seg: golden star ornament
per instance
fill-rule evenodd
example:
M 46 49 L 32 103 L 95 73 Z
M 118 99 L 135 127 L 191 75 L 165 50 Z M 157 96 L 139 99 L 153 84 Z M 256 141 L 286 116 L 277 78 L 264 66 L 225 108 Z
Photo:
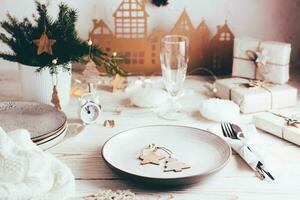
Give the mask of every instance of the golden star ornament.
M 51 55 L 53 54 L 52 50 L 52 46 L 56 43 L 56 40 L 49 39 L 47 35 L 45 34 L 47 33 L 43 33 L 40 38 L 41 39 L 32 40 L 34 41 L 32 42 L 38 46 L 37 53 L 39 55 L 43 53 L 47 53 L 47 54 Z

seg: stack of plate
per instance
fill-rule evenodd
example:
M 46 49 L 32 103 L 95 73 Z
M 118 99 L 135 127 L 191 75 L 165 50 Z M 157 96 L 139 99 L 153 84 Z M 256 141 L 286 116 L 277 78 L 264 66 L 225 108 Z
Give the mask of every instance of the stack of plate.
M 67 125 L 67 120 L 66 115 L 62 112 L 57 110 L 53 107 L 49 105 L 33 102 L 13 101 L 15 102 L 0 102 L 0 126 L 7 132 L 12 131 L 16 129 L 24 129 L 28 130 L 31 134 L 32 140 L 44 150 L 52 147 L 62 141 L 66 133 Z

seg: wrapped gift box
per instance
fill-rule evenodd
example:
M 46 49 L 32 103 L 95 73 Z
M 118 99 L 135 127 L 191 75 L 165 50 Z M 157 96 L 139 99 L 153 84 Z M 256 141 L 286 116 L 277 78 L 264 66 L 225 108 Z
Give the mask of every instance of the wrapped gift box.
M 229 78 L 227 79 L 223 79 L 217 80 L 215 84 L 217 91 L 216 93 L 217 97 L 224 99 L 229 99 L 239 105 L 242 113 L 251 113 L 265 111 L 272 109 L 282 108 L 286 107 L 290 107 L 296 105 L 297 99 L 297 89 L 285 84 L 286 85 L 280 85 L 272 84 L 268 86 L 264 87 L 247 87 L 243 85 L 249 83 L 249 79 L 239 78 Z M 281 98 L 284 96 L 286 98 Z
M 257 114 L 253 116 L 253 121 L 256 127 L 269 133 L 298 145 L 300 145 L 300 128 L 298 128 L 294 126 L 289 126 L 287 125 L 287 121 L 283 118 L 273 114 L 269 112 L 262 112 L 264 113 Z
M 256 39 L 250 38 L 236 38 L 234 44 L 234 57 L 232 73 L 233 76 L 262 80 L 267 81 L 274 83 L 283 84 L 289 81 L 289 68 L 291 49 L 291 45 L 287 43 L 276 42 L 272 41 L 261 41 Z M 247 51 L 258 52 L 265 52 L 266 56 L 265 54 L 267 64 L 263 66 L 259 67 L 256 66 L 254 61 L 250 59 Z

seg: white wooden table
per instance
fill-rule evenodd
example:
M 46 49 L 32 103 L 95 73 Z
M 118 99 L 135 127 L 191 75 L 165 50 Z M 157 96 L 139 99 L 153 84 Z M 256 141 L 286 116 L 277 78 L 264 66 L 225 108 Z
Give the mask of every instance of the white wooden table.
M 300 148 L 297 146 L 260 131 L 258 135 L 259 140 L 258 142 L 261 147 L 261 153 L 276 179 L 274 183 L 259 180 L 250 169 L 235 153 L 228 165 L 221 171 L 196 185 L 167 190 L 163 190 L 147 188 L 142 185 L 136 185 L 113 173 L 105 164 L 99 153 L 104 142 L 112 136 L 124 130 L 145 125 L 169 124 L 173 124 L 189 126 L 206 129 L 217 124 L 203 119 L 200 115 L 197 108 L 202 99 L 207 98 L 205 95 L 206 89 L 200 77 L 191 77 L 186 81 L 185 88 L 194 90 L 190 97 L 183 99 L 185 105 L 190 105 L 185 109 L 190 113 L 184 120 L 175 122 L 160 119 L 155 113 L 143 109 L 129 108 L 125 108 L 127 104 L 127 95 L 123 93 L 111 93 L 104 91 L 100 92 L 101 100 L 104 111 L 100 120 L 113 119 L 116 121 L 116 127 L 112 128 L 104 128 L 102 124 L 86 126 L 82 132 L 70 135 L 59 145 L 49 150 L 52 153 L 69 166 L 73 172 L 76 178 L 77 195 L 80 196 L 98 191 L 100 189 L 128 189 L 142 196 L 151 194 L 166 197 L 172 195 L 180 199 L 201 199 L 205 200 L 210 199 L 238 199 L 252 200 L 256 199 L 285 200 L 295 200 L 300 199 Z M 16 71 L 7 73 L 0 72 L 0 101 L 16 99 L 21 99 L 21 93 Z M 70 105 L 64 109 L 68 117 L 71 124 L 79 122 L 77 111 L 77 99 L 73 96 Z M 251 122 L 251 115 L 241 117 L 245 123 Z M 300 110 L 300 106 L 296 108 Z

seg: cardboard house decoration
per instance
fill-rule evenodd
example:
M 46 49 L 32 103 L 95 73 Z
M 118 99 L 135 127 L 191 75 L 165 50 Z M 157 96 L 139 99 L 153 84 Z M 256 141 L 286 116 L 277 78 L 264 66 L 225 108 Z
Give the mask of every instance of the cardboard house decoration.
M 191 50 L 190 55 L 189 71 L 194 71 L 192 70 L 201 66 L 203 67 L 204 62 L 208 59 L 207 55 L 208 56 L 207 52 L 209 48 L 209 32 L 208 27 L 203 19 L 201 23 L 200 23 L 198 27 L 195 29 L 185 9 L 184 10 L 171 31 L 170 34 L 175 34 L 187 36 L 190 40 L 190 46 Z
M 105 50 L 110 54 L 116 52 L 120 55 L 126 58 L 124 63 L 120 65 L 128 72 L 135 74 L 151 75 L 160 74 L 161 70 L 160 65 L 160 41 L 163 36 L 167 34 L 179 34 L 187 36 L 190 40 L 191 52 L 189 67 L 188 71 L 192 71 L 196 68 L 200 67 L 208 67 L 210 58 L 209 47 L 210 43 L 209 36 L 209 30 L 204 20 L 199 25 L 197 28 L 194 27 L 185 9 L 182 13 L 174 26 L 169 33 L 162 32 L 154 29 L 152 33 L 148 33 L 147 19 L 150 17 L 145 8 L 146 0 L 122 0 L 120 5 L 113 14 L 114 20 L 114 33 L 110 28 L 102 19 L 98 20 L 94 18 L 93 23 L 93 29 L 89 33 L 89 37 L 96 45 Z M 213 40 L 211 44 L 215 44 Z
M 141 73 L 150 74 L 156 71 L 156 68 L 159 64 L 159 57 L 158 53 L 160 48 L 160 40 L 159 36 L 165 35 L 155 32 L 148 37 L 147 20 L 149 16 L 145 9 L 145 2 L 138 0 L 123 0 L 113 15 L 114 19 L 114 25 L 115 29 L 114 34 L 103 20 L 99 21 L 95 19 L 93 21 L 93 30 L 89 34 L 89 36 L 93 42 L 95 44 L 109 53 L 116 51 L 119 55 L 125 57 L 125 62 L 122 67 L 127 71 L 133 73 Z
M 227 22 L 222 26 L 218 26 L 217 29 L 217 34 L 212 38 L 210 48 L 211 46 L 211 70 L 216 74 L 220 75 L 231 74 L 232 67 L 233 61 L 233 53 L 234 39 L 234 35 L 230 29 L 227 23 Z

